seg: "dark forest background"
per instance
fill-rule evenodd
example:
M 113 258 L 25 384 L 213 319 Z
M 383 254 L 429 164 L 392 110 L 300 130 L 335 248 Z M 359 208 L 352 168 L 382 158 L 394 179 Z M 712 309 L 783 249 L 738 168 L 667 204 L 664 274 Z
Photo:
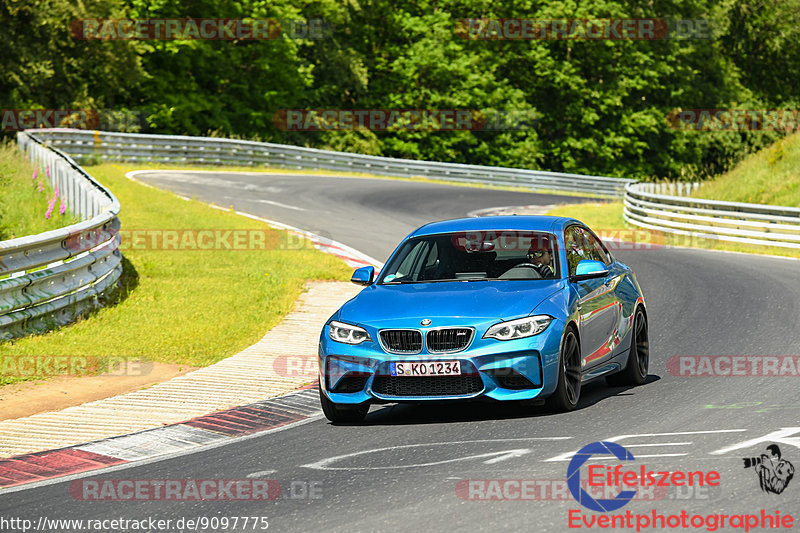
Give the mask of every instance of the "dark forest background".
M 1 0 L 0 5 L 0 108 L 96 109 L 136 118 L 118 121 L 117 128 L 162 133 L 235 137 L 387 156 L 540 169 L 648 179 L 702 179 L 725 170 L 747 154 L 777 139 L 782 132 L 697 132 L 671 128 L 666 117 L 676 109 L 721 108 L 762 109 L 799 108 L 800 97 L 800 0 L 549 1 L 417 0 L 221 1 L 141 0 Z M 225 41 L 103 41 L 75 39 L 70 33 L 70 21 L 89 18 L 235 18 L 324 19 L 331 24 L 326 38 Z M 475 109 L 508 112 L 536 119 L 526 127 L 503 131 L 368 131 L 286 132 L 276 127 L 272 118 L 279 109 Z M 458 34 L 458 19 L 481 18 L 648 18 L 709 20 L 712 38 L 645 40 L 470 40 Z

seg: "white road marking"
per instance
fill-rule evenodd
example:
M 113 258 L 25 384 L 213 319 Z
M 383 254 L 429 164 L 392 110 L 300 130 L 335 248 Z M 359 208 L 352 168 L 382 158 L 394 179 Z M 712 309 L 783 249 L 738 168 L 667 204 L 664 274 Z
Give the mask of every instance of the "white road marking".
M 691 445 L 693 442 L 675 442 L 673 443 L 652 443 L 634 444 L 630 444 L 625 446 L 626 448 L 647 447 L 668 446 L 672 446 Z
M 300 211 L 306 211 L 306 209 L 295 206 L 290 205 L 279 202 L 261 199 L 257 199 L 256 202 L 268 204 L 287 209 L 295 210 Z
M 709 430 L 685 432 L 655 433 L 621 435 L 601 440 L 615 442 L 625 439 L 645 437 L 679 436 L 688 435 L 714 434 L 740 432 L 747 431 L 744 429 L 728 429 L 724 430 Z M 575 450 L 544 460 L 544 462 L 566 461 L 571 460 L 572 456 L 579 450 Z M 660 443 L 636 444 L 626 445 L 626 447 L 645 446 L 645 445 L 654 446 L 665 446 L 688 445 L 692 442 L 686 443 Z M 655 457 L 674 456 L 674 454 L 657 454 L 653 455 L 644 455 L 636 457 Z M 676 454 L 679 455 L 687 455 L 685 454 Z
M 493 464 L 524 455 L 531 453 L 532 450 L 522 448 L 524 449 L 510 450 L 503 454 L 483 462 L 485 464 Z
M 758 444 L 770 443 L 779 443 L 798 448 L 800 448 L 800 437 L 790 437 L 800 432 L 800 427 L 789 427 L 778 430 L 761 437 L 740 442 L 736 444 L 711 452 L 712 455 L 720 455 L 733 451 L 754 446 Z
M 274 473 L 277 471 L 275 470 L 264 470 L 262 471 L 253 472 L 251 473 L 246 475 L 246 478 L 261 478 Z
M 677 457 L 689 455 L 688 453 L 673 453 L 671 454 L 636 454 L 635 457 L 637 460 L 643 458 L 668 457 Z M 619 460 L 613 456 L 596 456 L 592 456 L 587 460 L 592 461 L 614 461 Z M 563 459 L 563 461 L 571 460 L 571 455 L 570 458 Z M 548 462 L 553 460 L 551 459 L 542 462 Z
M 420 467 L 426 467 L 474 459 L 481 459 L 487 457 L 493 457 L 493 459 L 485 460 L 483 464 L 491 464 L 515 457 L 530 453 L 529 449 L 516 449 L 485 453 L 431 462 L 372 467 L 335 467 L 327 466 L 331 463 L 338 460 L 358 455 L 409 447 L 430 446 L 426 444 L 392 447 L 365 451 L 331 458 L 307 465 L 302 465 L 303 467 L 321 470 L 371 470 L 402 469 Z
M 322 470 L 373 470 L 398 469 L 437 465 L 460 461 L 490 457 L 494 457 L 483 463 L 488 464 L 493 464 L 500 461 L 523 455 L 531 451 L 527 449 L 516 449 L 472 455 L 439 461 L 424 463 L 419 463 L 373 467 L 341 467 L 329 466 L 333 463 L 346 459 L 362 455 L 394 450 L 411 448 L 456 445 L 471 443 L 484 443 L 518 441 L 554 441 L 571 439 L 571 437 L 540 437 L 532 438 L 493 439 L 414 444 L 365 450 L 328 458 L 312 463 L 300 466 L 307 468 Z

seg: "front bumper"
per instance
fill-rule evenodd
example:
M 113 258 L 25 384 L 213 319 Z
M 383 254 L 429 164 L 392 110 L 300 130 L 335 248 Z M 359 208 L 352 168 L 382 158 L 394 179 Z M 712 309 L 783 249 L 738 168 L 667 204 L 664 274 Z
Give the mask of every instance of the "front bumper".
M 502 401 L 528 400 L 547 396 L 555 389 L 559 351 L 563 324 L 554 321 L 545 331 L 536 336 L 508 341 L 480 338 L 487 329 L 478 327 L 474 338 L 466 350 L 450 354 L 424 352 L 413 355 L 388 354 L 378 342 L 367 342 L 354 346 L 332 341 L 327 334 L 327 326 L 323 329 L 319 346 L 319 370 L 323 393 L 334 403 L 349 404 L 399 402 L 456 401 L 483 398 Z M 460 360 L 462 376 L 399 377 L 390 375 L 390 362 L 423 362 Z M 378 336 L 370 332 L 374 340 Z

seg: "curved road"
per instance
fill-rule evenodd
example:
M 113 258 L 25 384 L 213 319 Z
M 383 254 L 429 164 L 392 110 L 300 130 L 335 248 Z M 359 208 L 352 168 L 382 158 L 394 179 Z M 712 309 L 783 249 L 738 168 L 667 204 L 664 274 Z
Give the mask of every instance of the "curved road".
M 291 495 L 273 502 L 146 502 L 91 503 L 72 500 L 64 482 L 2 495 L 0 515 L 70 518 L 179 518 L 183 516 L 267 516 L 271 529 L 282 531 L 565 531 L 572 510 L 588 520 L 599 515 L 581 506 L 562 489 L 566 473 L 570 453 L 593 441 L 613 439 L 626 446 L 649 471 L 719 471 L 720 487 L 655 491 L 653 498 L 633 501 L 616 513 L 711 513 L 757 513 L 761 510 L 800 515 L 796 505 L 800 480 L 794 480 L 780 496 L 762 493 L 755 470 L 743 468 L 742 457 L 760 456 L 768 443 L 779 442 L 785 458 L 800 466 L 800 381 L 791 377 L 684 377 L 667 372 L 667 359 L 681 355 L 771 356 L 800 354 L 797 318 L 800 307 L 800 264 L 794 260 L 682 249 L 613 252 L 634 268 L 646 295 L 650 320 L 651 366 L 648 384 L 634 389 L 610 388 L 596 384 L 584 388 L 579 409 L 569 414 L 550 414 L 537 407 L 490 405 L 373 407 L 363 426 L 332 426 L 323 418 L 217 448 L 97 476 L 91 479 L 238 479 L 252 475 L 278 480 Z M 327 235 L 383 261 L 402 237 L 425 221 L 463 216 L 477 208 L 574 202 L 575 198 L 379 179 L 291 175 L 151 171 L 136 178 L 150 184 Z M 538 486 L 525 501 L 473 501 L 468 496 L 487 496 L 485 489 L 498 486 L 475 480 L 537 480 Z M 316 487 L 313 499 L 287 489 L 294 482 L 297 489 L 307 482 Z

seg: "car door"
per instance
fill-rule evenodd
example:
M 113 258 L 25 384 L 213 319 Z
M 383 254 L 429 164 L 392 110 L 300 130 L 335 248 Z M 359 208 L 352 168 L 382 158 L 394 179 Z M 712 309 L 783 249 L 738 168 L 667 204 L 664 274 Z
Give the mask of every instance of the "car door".
M 565 240 L 568 274 L 573 275 L 580 260 L 593 260 L 600 261 L 610 268 L 609 277 L 579 281 L 572 284 L 578 296 L 579 326 L 583 366 L 592 367 L 612 357 L 616 341 L 619 318 L 619 302 L 614 289 L 618 280 L 617 273 L 612 267 L 613 260 L 604 249 L 597 238 L 584 226 L 574 225 L 565 229 Z

